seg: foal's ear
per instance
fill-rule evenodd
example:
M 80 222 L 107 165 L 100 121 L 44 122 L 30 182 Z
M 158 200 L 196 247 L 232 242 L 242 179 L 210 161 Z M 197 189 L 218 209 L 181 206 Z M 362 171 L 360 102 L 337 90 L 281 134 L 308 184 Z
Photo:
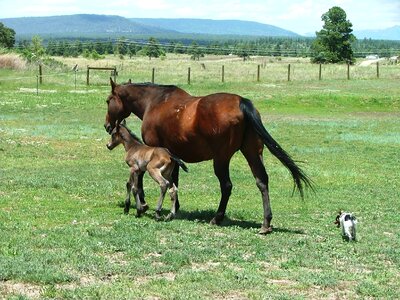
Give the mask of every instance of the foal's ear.
M 116 83 L 112 80 L 111 76 L 110 78 L 111 91 L 114 95 L 114 90 L 116 86 Z

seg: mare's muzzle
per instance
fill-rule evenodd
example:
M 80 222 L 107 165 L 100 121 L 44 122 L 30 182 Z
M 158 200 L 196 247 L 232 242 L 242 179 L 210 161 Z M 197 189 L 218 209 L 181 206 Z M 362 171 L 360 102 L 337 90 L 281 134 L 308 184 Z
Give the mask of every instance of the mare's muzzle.
M 105 125 L 104 123 L 104 127 L 106 131 L 107 131 L 110 135 L 113 129 L 110 123 L 106 123 Z

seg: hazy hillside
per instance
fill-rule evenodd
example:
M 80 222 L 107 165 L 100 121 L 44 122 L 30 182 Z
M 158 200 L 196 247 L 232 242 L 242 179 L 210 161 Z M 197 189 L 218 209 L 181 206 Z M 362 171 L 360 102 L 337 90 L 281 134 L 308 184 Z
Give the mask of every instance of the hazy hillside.
M 376 39 L 391 40 L 400 40 L 400 26 L 395 26 L 386 29 L 376 30 L 367 30 L 355 31 L 354 34 L 355 34 L 357 38 L 361 39 L 366 38 Z
M 97 15 L 80 14 L 78 15 L 42 17 L 9 18 L 7 19 L 0 19 L 0 21 L 6 26 L 14 29 L 17 35 L 25 35 L 44 34 L 46 35 L 63 33 L 61 34 L 71 33 L 75 34 L 84 33 L 131 33 L 138 34 L 167 33 L 171 31 L 137 23 L 125 18 L 117 16 Z
M 234 35 L 269 36 L 295 37 L 299 36 L 298 34 L 272 25 L 264 24 L 250 21 L 228 20 L 195 19 L 174 19 L 140 18 L 131 18 L 132 21 L 146 25 L 156 26 L 160 28 L 177 31 L 183 33 L 212 34 L 218 34 L 225 35 L 229 34 Z

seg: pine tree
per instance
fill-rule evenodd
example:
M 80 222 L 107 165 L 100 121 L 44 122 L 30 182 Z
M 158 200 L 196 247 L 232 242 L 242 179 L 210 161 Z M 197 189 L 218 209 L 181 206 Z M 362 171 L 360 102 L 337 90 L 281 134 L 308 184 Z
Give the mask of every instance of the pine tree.
M 316 33 L 317 36 L 312 46 L 312 61 L 318 63 L 332 63 L 345 62 L 352 63 L 354 60 L 351 44 L 356 39 L 352 32 L 352 23 L 348 20 L 345 12 L 342 8 L 336 6 L 331 8 L 328 12 L 322 15 L 322 20 L 324 23 L 322 30 Z

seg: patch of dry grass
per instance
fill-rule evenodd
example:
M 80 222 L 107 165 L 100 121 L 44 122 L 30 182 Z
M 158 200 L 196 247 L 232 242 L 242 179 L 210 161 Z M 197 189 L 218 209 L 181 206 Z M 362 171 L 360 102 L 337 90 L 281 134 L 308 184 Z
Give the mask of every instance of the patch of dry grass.
M 27 66 L 26 63 L 19 55 L 15 54 L 1 54 L 0 57 L 0 68 L 18 70 L 25 70 Z

